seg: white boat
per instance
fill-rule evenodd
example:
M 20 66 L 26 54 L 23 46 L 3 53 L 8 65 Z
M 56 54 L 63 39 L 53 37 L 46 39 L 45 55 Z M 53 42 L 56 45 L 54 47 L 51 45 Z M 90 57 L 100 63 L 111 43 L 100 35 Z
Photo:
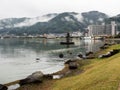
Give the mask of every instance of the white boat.
M 86 37 L 82 37 L 82 40 L 93 40 L 94 38 L 90 36 Z
M 102 40 L 104 38 L 100 37 L 93 37 L 89 36 L 87 37 L 83 37 L 82 40 Z
M 0 39 L 4 39 L 2 36 Z
M 95 37 L 94 40 L 102 40 L 104 38 L 100 37 Z

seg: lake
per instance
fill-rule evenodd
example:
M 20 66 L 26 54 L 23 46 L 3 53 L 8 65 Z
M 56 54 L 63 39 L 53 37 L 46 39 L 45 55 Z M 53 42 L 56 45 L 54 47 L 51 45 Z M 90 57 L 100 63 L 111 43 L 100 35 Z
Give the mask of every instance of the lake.
M 62 41 L 66 41 L 63 39 L 49 39 L 31 38 L 9 38 L 7 39 L 0 39 L 0 83 L 3 84 L 17 80 L 22 79 L 26 77 L 36 71 L 41 71 L 45 74 L 52 73 L 61 70 L 64 66 L 64 61 L 67 59 L 77 57 L 78 54 L 81 53 L 85 54 L 85 52 L 90 51 L 96 51 L 100 49 L 98 48 L 104 44 L 104 42 L 103 41 L 95 40 L 97 41 L 93 41 L 87 40 L 89 41 L 85 41 L 78 39 L 71 40 L 75 42 L 75 45 L 70 45 L 69 48 L 65 45 L 60 45 L 61 40 Z M 61 53 L 65 54 L 63 58 L 59 58 L 59 54 L 61 54 Z

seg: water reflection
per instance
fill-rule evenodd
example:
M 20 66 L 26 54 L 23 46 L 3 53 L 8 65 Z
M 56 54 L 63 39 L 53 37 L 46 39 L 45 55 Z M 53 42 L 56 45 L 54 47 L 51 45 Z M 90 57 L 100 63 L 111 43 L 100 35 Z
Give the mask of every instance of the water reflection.
M 89 52 L 90 51 L 95 52 L 99 50 L 99 47 L 103 45 L 103 41 L 97 40 L 85 40 L 84 43 L 85 48 L 86 46 L 86 51 Z

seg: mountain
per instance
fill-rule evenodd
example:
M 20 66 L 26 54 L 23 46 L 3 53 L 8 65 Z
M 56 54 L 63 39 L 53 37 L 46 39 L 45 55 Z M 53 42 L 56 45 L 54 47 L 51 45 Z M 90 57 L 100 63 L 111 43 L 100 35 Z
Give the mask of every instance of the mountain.
M 0 20 L 0 33 L 3 34 L 10 34 L 23 35 L 24 33 L 29 34 L 35 34 L 52 33 L 64 33 L 73 31 L 77 31 L 80 30 L 81 32 L 84 31 L 84 27 L 85 29 L 88 25 L 93 24 L 99 24 L 103 23 L 105 18 L 108 18 L 108 15 L 105 14 L 97 11 L 89 11 L 91 12 L 86 12 L 79 14 L 81 13 L 71 12 L 66 12 L 58 14 L 54 13 L 53 14 L 49 14 L 33 18 L 25 18 L 27 17 L 21 18 L 12 18 L 4 19 Z
M 109 16 L 101 12 L 95 11 L 91 11 L 89 12 L 82 13 L 82 15 L 84 18 L 84 22 L 88 24 L 86 25 L 93 24 L 100 24 L 105 21 L 103 20 L 109 17 Z
M 105 21 L 106 24 L 110 24 L 112 22 L 110 21 L 115 21 L 115 22 L 117 25 L 117 27 L 116 27 L 119 32 L 120 30 L 120 14 L 116 15 L 118 16 L 109 17 L 111 18 L 106 18 Z
M 116 15 L 118 16 L 111 17 L 106 19 L 106 23 L 110 23 L 111 21 L 115 21 L 116 23 L 120 23 L 120 15 Z

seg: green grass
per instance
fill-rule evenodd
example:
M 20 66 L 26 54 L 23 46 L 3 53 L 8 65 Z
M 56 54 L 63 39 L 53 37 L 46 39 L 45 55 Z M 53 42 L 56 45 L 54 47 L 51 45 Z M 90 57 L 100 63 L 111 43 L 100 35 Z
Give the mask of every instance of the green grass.
M 87 65 L 86 65 L 81 68 L 85 71 L 84 72 L 75 76 L 64 78 L 60 80 L 58 80 L 53 84 L 52 89 L 53 90 L 118 90 L 118 88 L 120 81 L 120 53 L 117 54 L 111 57 L 104 59 L 95 59 L 91 60 L 91 62 Z M 109 48 L 101 52 L 101 53 L 105 53 L 110 50 L 115 49 L 120 49 L 120 45 L 114 45 Z

